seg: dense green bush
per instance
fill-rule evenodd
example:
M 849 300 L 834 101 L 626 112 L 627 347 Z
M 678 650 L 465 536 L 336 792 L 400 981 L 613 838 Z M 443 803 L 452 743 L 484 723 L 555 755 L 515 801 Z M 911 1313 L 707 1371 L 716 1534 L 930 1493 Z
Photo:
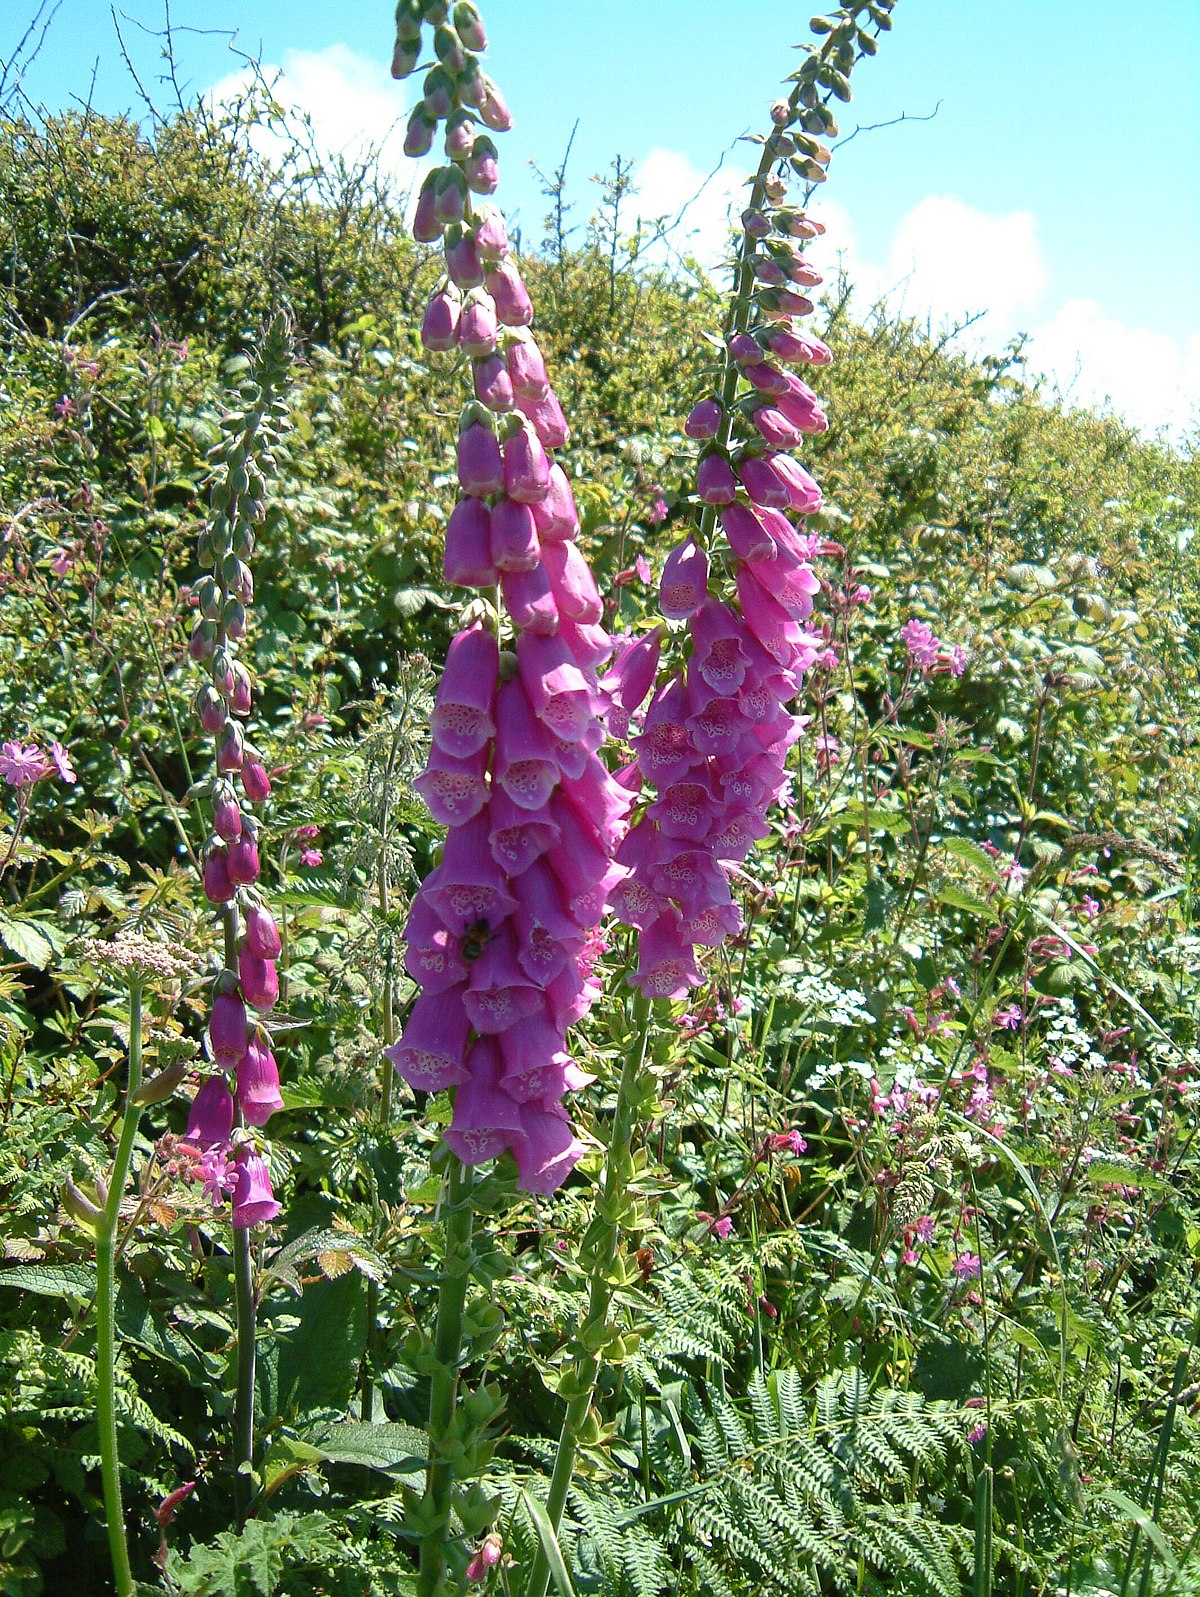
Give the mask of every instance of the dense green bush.
M 969 1584 L 982 1515 L 995 1524 L 997 1592 L 1115 1591 L 1125 1557 L 1195 1565 L 1197 1428 L 1190 1385 L 1200 1213 L 1195 1136 L 1197 583 L 1189 542 L 1200 498 L 1193 460 L 1090 412 L 1057 409 L 1024 383 L 1019 349 L 979 363 L 840 286 L 829 302 L 831 429 L 814 450 L 826 493 L 823 615 L 838 659 L 813 676 L 791 805 L 747 872 L 748 934 L 716 961 L 705 1001 L 655 1034 L 657 1108 L 644 1152 L 639 1228 L 592 1441 L 569 1506 L 578 1592 L 960 1592 Z M 428 1160 L 436 1128 L 406 1100 L 389 1125 L 379 1116 L 378 998 L 396 970 L 405 896 L 439 839 L 408 785 L 420 765 L 431 674 L 461 611 L 439 568 L 461 374 L 425 363 L 413 326 L 431 268 L 401 229 L 399 205 L 362 172 L 272 173 L 248 150 L 243 120 L 182 114 L 154 133 L 89 114 L 0 127 L 0 526 L 0 737 L 67 744 L 80 781 L 40 783 L 0 837 L 0 1193 L 8 1216 L 0 1300 L 0 1590 L 106 1590 L 97 1483 L 89 1236 L 65 1189 L 91 1190 L 106 1166 L 127 1024 L 119 984 L 83 956 L 78 939 L 133 925 L 182 949 L 191 972 L 152 997 L 147 1070 L 197 1058 L 204 992 L 218 960 L 193 865 L 204 835 L 191 792 L 206 756 L 190 722 L 189 599 L 224 391 L 267 309 L 290 306 L 299 339 L 291 419 L 255 564 L 259 742 L 275 775 L 267 875 L 286 917 L 285 1223 L 262 1251 L 264 1461 L 246 1528 L 233 1532 L 227 1461 L 232 1343 L 230 1260 L 220 1227 L 172 1163 L 184 1108 L 169 1099 L 149 1110 L 120 1298 L 122 1447 L 138 1567 L 150 1579 L 156 1501 L 198 1479 L 166 1532 L 178 1592 L 403 1592 L 405 1493 L 417 1476 L 426 1387 L 420 1356 L 442 1245 Z M 527 263 L 545 349 L 576 431 L 566 454 L 613 623 L 633 624 L 654 606 L 635 559 L 658 566 L 681 521 L 682 415 L 707 381 L 716 292 L 613 262 L 600 246 Z M 488 1473 L 508 1554 L 527 1560 L 535 1535 L 520 1495 L 540 1481 L 562 1409 L 555 1389 L 582 1313 L 577 1251 L 590 1219 L 584 1180 L 550 1204 L 523 1199 L 503 1172 L 482 1189 L 496 1227 L 471 1312 L 480 1377 L 501 1373 L 509 1399 Z M 625 1037 L 616 1005 L 587 1024 L 591 1118 L 603 1125 Z M 962 677 L 913 673 L 899 631 L 914 616 L 969 653 Z M 325 860 L 302 864 L 295 829 L 312 824 Z M 808 1151 L 768 1150 L 764 1138 L 795 1128 Z M 936 1116 L 914 1084 L 947 1088 Z

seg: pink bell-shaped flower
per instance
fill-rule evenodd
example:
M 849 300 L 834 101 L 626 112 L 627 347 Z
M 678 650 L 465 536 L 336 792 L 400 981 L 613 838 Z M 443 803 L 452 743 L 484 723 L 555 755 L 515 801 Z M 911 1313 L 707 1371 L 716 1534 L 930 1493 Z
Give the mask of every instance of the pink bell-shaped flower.
M 468 496 L 458 501 L 447 522 L 444 551 L 444 572 L 447 581 L 454 585 L 482 588 L 494 586 L 499 578 L 491 557 L 491 520 L 488 506 L 481 498 Z
M 232 1069 L 245 1051 L 248 1040 L 248 1025 L 245 1004 L 236 992 L 220 992 L 214 999 L 209 1025 L 209 1038 L 210 1050 L 216 1063 L 226 1069 Z
M 237 1102 L 246 1123 L 256 1128 L 265 1125 L 273 1112 L 284 1107 L 279 1088 L 278 1068 L 272 1051 L 262 1039 L 256 1035 L 251 1040 L 245 1053 L 238 1063 L 236 1073 Z
M 421 994 L 415 1001 L 400 1040 L 385 1051 L 385 1055 L 405 1081 L 416 1090 L 431 1092 L 442 1091 L 467 1079 L 465 1063 L 470 1024 L 462 1002 L 464 988 L 456 987 L 442 992 Z
M 281 1212 L 281 1206 L 274 1198 L 268 1166 L 262 1156 L 247 1146 L 241 1146 L 236 1152 L 234 1158 L 236 1180 L 232 1202 L 232 1223 L 235 1229 L 246 1229 L 258 1224 L 269 1223 Z
M 228 1141 L 233 1127 L 235 1104 L 223 1075 L 209 1075 L 203 1081 L 191 1105 L 184 1140 L 204 1151 L 210 1147 L 223 1144 Z
M 458 758 L 465 758 L 481 750 L 495 731 L 492 713 L 499 668 L 499 651 L 494 635 L 479 622 L 456 636 L 450 646 L 431 718 L 431 730 L 434 739 L 444 751 Z

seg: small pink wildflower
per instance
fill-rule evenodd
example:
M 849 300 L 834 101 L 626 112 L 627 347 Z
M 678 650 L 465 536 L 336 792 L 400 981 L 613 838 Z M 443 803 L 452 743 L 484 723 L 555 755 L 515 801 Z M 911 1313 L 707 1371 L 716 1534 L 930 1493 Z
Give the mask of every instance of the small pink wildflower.
M 900 630 L 900 636 L 905 645 L 911 663 L 921 674 L 927 674 L 937 664 L 940 642 L 927 624 L 913 617 Z
M 1005 1008 L 996 1012 L 993 1018 L 996 1025 L 1003 1029 L 1018 1029 L 1021 1025 L 1024 1017 L 1021 1006 L 1013 1002 Z
M 1087 920 L 1095 919 L 1101 912 L 1100 902 L 1094 897 L 1086 894 L 1078 909 L 1080 917 Z
M 299 857 L 302 864 L 309 867 L 317 867 L 323 863 L 323 852 L 315 848 L 309 847 L 301 850 Z
M 652 576 L 652 569 L 645 555 L 638 555 L 635 561 L 634 568 L 637 578 L 644 583 L 650 583 Z
M 647 515 L 647 519 L 651 525 L 658 525 L 667 518 L 669 510 L 660 488 L 653 488 L 653 492 L 655 496 Z
M 1012 889 L 1016 894 L 1023 889 L 1027 873 L 1015 857 L 1000 869 L 1000 876 Z
M 62 395 L 55 403 L 53 409 L 60 418 L 64 419 L 74 414 L 75 408 L 73 401 L 66 395 Z
M 49 755 L 63 783 L 69 785 L 74 785 L 78 779 L 68 749 L 56 740 L 51 740 L 49 747 Z
M 727 1240 L 733 1230 L 733 1222 L 730 1216 L 722 1216 L 710 1221 L 709 1226 L 710 1232 L 721 1240 Z
M 302 842 L 315 840 L 319 834 L 319 826 L 310 823 L 295 828 L 293 835 L 296 841 Z
M 841 746 L 838 739 L 830 735 L 820 734 L 814 740 L 814 750 L 817 768 L 819 774 L 827 774 L 832 767 L 840 763 L 841 753 Z
M 920 1255 L 911 1248 L 907 1246 L 901 1254 L 901 1263 L 910 1266 L 917 1263 Z
M 979 1255 L 971 1252 L 963 1252 L 958 1255 L 951 1265 L 951 1273 L 960 1281 L 979 1278 L 981 1274 L 981 1260 Z
M 237 1177 L 236 1169 L 228 1148 L 214 1147 L 203 1153 L 200 1159 L 197 1174 L 203 1185 L 203 1195 L 209 1198 L 214 1208 L 220 1207 L 223 1196 L 232 1193 L 236 1185 Z
M 765 1144 L 767 1151 L 775 1153 L 786 1152 L 796 1156 L 806 1151 L 807 1145 L 805 1140 L 797 1129 L 786 1132 L 770 1134 L 766 1137 Z
M 964 674 L 968 660 L 968 652 L 964 645 L 954 644 L 945 657 L 945 666 L 952 677 L 959 678 Z
M 914 1232 L 917 1239 L 924 1243 L 932 1242 L 935 1226 L 934 1216 L 926 1215 L 919 1218 L 915 1225 Z
M 51 561 L 51 570 L 55 576 L 63 576 L 67 574 L 73 569 L 75 562 L 74 556 L 68 549 L 61 549 L 56 552 Z
M 23 744 L 18 741 L 11 741 L 0 745 L 0 774 L 9 786 L 20 789 L 31 786 L 48 774 L 53 767 L 51 762 L 36 744 Z
M 979 1422 L 968 1434 L 967 1439 L 969 1443 L 973 1445 L 982 1441 L 987 1435 L 988 1427 L 986 1422 Z

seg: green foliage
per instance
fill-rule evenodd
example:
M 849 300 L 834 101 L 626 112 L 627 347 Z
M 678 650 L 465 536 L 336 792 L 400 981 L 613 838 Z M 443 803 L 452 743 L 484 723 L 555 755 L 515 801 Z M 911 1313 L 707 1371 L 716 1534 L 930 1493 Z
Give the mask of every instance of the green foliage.
M 747 934 L 714 961 L 712 986 L 656 1027 L 618 1288 L 604 1325 L 588 1323 L 583 1263 L 595 1245 L 588 1168 L 551 1204 L 519 1198 L 503 1165 L 479 1185 L 460 1381 L 477 1398 L 481 1496 L 455 1499 L 462 1562 L 493 1522 L 505 1546 L 490 1589 L 521 1593 L 574 1353 L 586 1338 L 605 1352 L 559 1542 L 574 1590 L 613 1597 L 774 1592 L 949 1594 L 970 1589 L 975 1546 L 991 1539 L 996 1593 L 1121 1592 L 1132 1530 L 1144 1522 L 1124 1591 L 1190 1591 L 1195 1573 L 1197 1420 L 1171 1386 L 1194 1310 L 1200 1191 L 1193 1137 L 1200 957 L 1196 926 L 1196 463 L 1108 418 L 1047 404 L 1026 382 L 1020 348 L 979 363 L 841 286 L 826 301 L 836 362 L 822 377 L 833 423 L 811 462 L 826 489 L 823 615 L 838 662 L 812 674 L 790 803 L 746 869 Z M 188 112 L 153 133 L 89 114 L 0 127 L 0 265 L 5 371 L 0 391 L 0 506 L 6 531 L 0 637 L 0 735 L 69 743 L 81 780 L 6 796 L 0 851 L 0 1198 L 6 1217 L 0 1299 L 0 1591 L 101 1591 L 88 1209 L 111 1155 L 123 1008 L 73 940 L 130 925 L 185 952 L 190 973 L 147 997 L 147 1074 L 199 1059 L 206 987 L 218 959 L 193 864 L 205 837 L 191 791 L 207 757 L 190 723 L 192 554 L 226 383 L 264 311 L 289 304 L 302 342 L 290 437 L 257 551 L 252 654 L 263 748 L 273 775 L 263 867 L 287 937 L 278 1050 L 287 1105 L 270 1127 L 287 1214 L 259 1257 L 262 1447 L 251 1518 L 235 1532 L 228 1464 L 233 1335 L 229 1237 L 177 1164 L 186 1106 L 171 1096 L 147 1108 L 122 1235 L 118 1398 L 134 1559 L 144 1584 L 155 1577 L 155 1503 L 196 1479 L 163 1535 L 166 1577 L 178 1593 L 404 1593 L 412 1561 L 444 1234 L 429 1157 L 442 1104 L 379 1103 L 381 1000 L 407 1001 L 401 942 L 408 892 L 440 844 L 410 785 L 421 764 L 434 667 L 462 611 L 440 577 L 440 536 L 454 496 L 447 468 L 462 374 L 425 364 L 413 324 L 432 269 L 403 233 L 399 204 L 360 172 L 268 170 L 247 145 L 241 122 Z M 719 297 L 709 282 L 655 273 L 617 246 L 618 173 L 587 246 L 526 259 L 542 343 L 574 431 L 566 457 L 613 624 L 637 626 L 653 605 L 633 562 L 658 564 L 687 524 L 680 418 L 712 380 Z M 583 1026 L 584 1130 L 604 1139 L 630 1030 L 620 999 L 621 937 L 600 966 L 611 998 Z M 970 654 L 963 677 L 912 671 L 898 629 L 914 615 Z M 302 865 L 296 828 L 317 824 L 324 864 Z M 768 1150 L 765 1137 L 801 1130 L 804 1154 Z

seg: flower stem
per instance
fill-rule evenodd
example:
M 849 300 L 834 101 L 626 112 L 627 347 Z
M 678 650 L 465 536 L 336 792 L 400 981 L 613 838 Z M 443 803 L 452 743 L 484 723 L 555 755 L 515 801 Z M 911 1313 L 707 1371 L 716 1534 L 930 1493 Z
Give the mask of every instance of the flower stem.
M 446 1448 L 454 1418 L 462 1345 L 462 1321 L 472 1262 L 473 1211 L 471 1202 L 472 1172 L 449 1154 L 449 1175 L 446 1195 L 445 1250 L 440 1286 L 435 1343 L 435 1365 L 431 1381 L 428 1439 L 429 1447 L 417 1592 L 420 1597 L 433 1597 L 442 1589 L 445 1547 L 450 1516 L 450 1500 L 455 1468 Z
M 256 1308 L 254 1291 L 251 1231 L 249 1227 L 234 1227 L 232 1231 L 236 1325 L 236 1374 L 234 1420 L 234 1495 L 239 1523 L 244 1523 L 253 1493 L 251 1470 L 253 1465 L 256 1351 Z M 232 903 L 222 906 L 225 966 L 232 971 L 237 971 L 237 913 Z M 238 1110 L 238 1125 L 243 1122 Z
M 639 995 L 634 1001 L 633 1018 L 638 1041 L 626 1053 L 618 1085 L 614 1115 L 600 1195 L 595 1206 L 595 1219 L 601 1222 L 602 1232 L 597 1244 L 591 1274 L 588 1307 L 580 1335 L 605 1324 L 616 1286 L 613 1269 L 620 1244 L 624 1194 L 632 1169 L 631 1148 L 639 1079 L 647 1056 L 651 1028 L 649 1001 Z M 546 1501 L 546 1512 L 556 1535 L 559 1530 L 573 1473 L 580 1432 L 588 1416 L 603 1362 L 601 1353 L 582 1352 L 576 1357 L 571 1384 L 574 1394 L 567 1404 Z M 523 1597 L 546 1597 L 551 1567 L 540 1544 Z
M 120 1479 L 119 1446 L 116 1419 L 116 1293 L 115 1269 L 120 1208 L 140 1117 L 135 1097 L 142 1083 L 142 982 L 135 979 L 130 987 L 128 1069 L 125 1104 L 117 1148 L 103 1211 L 96 1223 L 97 1251 L 97 1415 L 106 1523 L 118 1597 L 128 1597 L 134 1588 L 129 1558 Z

